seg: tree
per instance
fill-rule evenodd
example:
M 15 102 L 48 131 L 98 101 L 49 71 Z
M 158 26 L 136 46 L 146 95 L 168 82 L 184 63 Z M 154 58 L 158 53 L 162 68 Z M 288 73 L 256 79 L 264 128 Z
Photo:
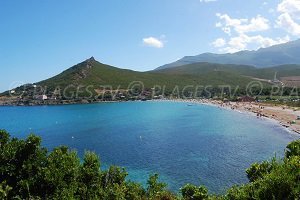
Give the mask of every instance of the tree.
M 147 195 L 149 199 L 154 199 L 160 195 L 165 189 L 167 185 L 164 183 L 158 182 L 159 176 L 158 174 L 153 174 L 155 175 L 150 175 L 150 176 L 147 182 L 148 187 L 147 188 Z
M 87 151 L 86 153 L 85 151 L 84 159 L 82 164 L 80 167 L 79 172 L 78 183 L 79 181 L 78 196 L 82 199 L 98 199 L 102 195 L 101 180 L 100 162 L 100 158 L 94 153 Z
M 3 146 L 7 144 L 10 138 L 9 132 L 8 134 L 5 130 L 0 130 L 0 147 L 2 150 Z
M 9 186 L 5 183 L 7 182 L 3 182 L 1 183 L 0 184 L 0 199 L 4 199 L 2 200 L 8 199 L 8 195 L 9 193 L 12 189 L 13 188 Z
M 112 166 L 106 171 L 101 171 L 100 166 L 100 158 L 94 153 L 90 152 L 86 152 L 81 162 L 76 152 L 64 146 L 56 148 L 48 154 L 46 149 L 41 147 L 41 138 L 34 135 L 30 135 L 24 140 L 10 137 L 6 131 L 0 131 L 0 199 L 74 199 L 127 200 L 173 200 L 177 199 L 190 200 L 213 200 L 221 199 L 225 200 L 238 199 L 261 199 L 268 200 L 279 199 L 292 200 L 299 199 L 300 195 L 300 157 L 299 152 L 300 144 L 300 140 L 291 143 L 287 145 L 286 158 L 279 160 L 275 158 L 268 162 L 255 163 L 246 171 L 250 182 L 241 186 L 235 186 L 229 189 L 225 195 L 213 196 L 208 194 L 208 190 L 202 186 L 198 187 L 194 185 L 188 184 L 181 188 L 181 192 L 182 196 L 176 196 L 166 189 L 166 184 L 158 181 L 159 177 L 158 174 L 151 175 L 147 183 L 147 189 L 144 189 L 140 184 L 126 180 L 127 173 L 125 169 L 120 167 Z
M 47 159 L 47 166 L 44 170 L 44 181 L 46 185 L 46 189 L 45 194 L 48 196 L 52 196 L 56 199 L 59 199 L 59 197 L 64 197 L 67 199 L 75 199 L 75 194 L 77 190 L 80 165 L 80 161 L 75 151 L 70 151 L 67 147 L 63 146 L 54 149 L 49 155 Z
M 208 190 L 203 186 L 198 187 L 194 185 L 190 184 L 188 184 L 181 188 L 181 193 L 184 199 L 187 200 L 203 200 L 208 199 Z
M 251 183 L 259 179 L 264 177 L 264 175 L 265 175 L 271 172 L 271 171 L 274 167 L 275 164 L 276 166 L 276 160 L 274 160 L 270 163 L 267 161 L 265 161 L 261 163 L 255 163 L 251 165 L 251 167 L 246 170 L 247 176 Z
M 8 186 L 12 187 L 14 189 L 8 194 L 13 195 L 19 194 L 21 198 L 28 198 L 35 194 L 41 195 L 41 185 L 39 182 L 42 172 L 43 164 L 45 164 L 47 150 L 41 147 L 41 138 L 34 135 L 29 135 L 26 140 L 19 140 L 15 138 L 9 140 L 7 137 L 8 134 L 2 131 L 1 132 L 1 146 L 0 163 L 5 163 L 5 165 L 0 165 L 0 180 L 5 180 Z
M 295 140 L 297 141 L 294 141 L 290 143 L 287 145 L 285 154 L 286 158 L 290 158 L 292 156 L 300 156 L 300 140 Z

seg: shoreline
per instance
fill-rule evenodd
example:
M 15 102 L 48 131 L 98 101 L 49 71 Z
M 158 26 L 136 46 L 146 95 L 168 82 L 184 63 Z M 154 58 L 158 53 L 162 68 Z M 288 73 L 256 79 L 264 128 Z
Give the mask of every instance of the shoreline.
M 155 101 L 165 101 L 178 102 L 192 104 L 199 104 L 204 105 L 213 106 L 246 114 L 251 115 L 251 116 L 268 120 L 279 125 L 288 131 L 293 133 L 300 134 L 300 120 L 297 120 L 297 116 L 300 116 L 300 110 L 296 110 L 288 108 L 285 106 L 275 106 L 267 105 L 262 103 L 254 102 L 228 102 L 224 103 L 224 102 L 219 100 L 199 99 L 166 99 L 162 100 L 152 100 Z M 289 123 L 295 120 L 295 124 Z

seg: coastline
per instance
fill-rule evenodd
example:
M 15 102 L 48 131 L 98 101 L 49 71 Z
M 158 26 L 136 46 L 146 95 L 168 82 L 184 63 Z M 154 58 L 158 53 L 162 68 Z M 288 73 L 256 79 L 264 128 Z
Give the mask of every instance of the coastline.
M 300 120 L 297 120 L 297 116 L 300 116 L 300 110 L 296 110 L 289 108 L 285 106 L 273 106 L 255 102 L 228 102 L 224 103 L 224 102 L 219 100 L 201 99 L 166 99 L 162 100 L 152 100 L 155 101 L 169 101 L 186 103 L 191 104 L 199 104 L 218 107 L 221 108 L 251 115 L 251 116 L 268 120 L 281 126 L 290 132 L 297 133 L 295 134 L 300 134 Z M 293 120 L 295 123 L 291 123 Z

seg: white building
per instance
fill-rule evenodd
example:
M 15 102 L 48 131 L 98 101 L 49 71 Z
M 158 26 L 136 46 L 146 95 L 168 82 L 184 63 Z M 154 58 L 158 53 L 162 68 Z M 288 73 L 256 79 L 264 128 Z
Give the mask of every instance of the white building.
M 46 100 L 49 98 L 45 95 L 36 95 L 34 98 L 37 100 Z

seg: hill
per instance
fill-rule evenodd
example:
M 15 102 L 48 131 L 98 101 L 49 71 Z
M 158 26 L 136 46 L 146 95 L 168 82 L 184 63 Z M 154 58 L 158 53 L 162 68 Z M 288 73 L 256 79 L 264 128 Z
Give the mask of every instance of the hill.
M 176 75 L 185 74 L 202 75 L 207 73 L 218 72 L 230 73 L 238 75 L 246 76 L 254 78 L 266 79 L 267 80 L 281 79 L 285 78 L 290 77 L 300 76 L 300 65 L 283 65 L 266 68 L 257 68 L 252 66 L 244 65 L 222 64 L 200 62 L 176 67 L 162 69 L 153 71 L 157 73 L 171 74 Z
M 82 88 L 89 89 L 81 92 L 80 96 L 85 96 L 96 95 L 103 92 L 105 88 L 112 90 L 126 90 L 131 89 L 132 83 L 142 84 L 137 89 L 151 90 L 151 88 L 158 86 L 165 89 L 168 92 L 172 92 L 177 86 L 179 90 L 187 86 L 210 85 L 214 87 L 221 85 L 239 86 L 244 87 L 253 80 L 251 78 L 242 76 L 229 70 L 219 71 L 213 71 L 207 70 L 207 73 L 201 73 L 197 74 L 189 73 L 181 73 L 177 74 L 171 73 L 157 73 L 157 71 L 144 72 L 140 72 L 124 69 L 122 69 L 101 63 L 97 61 L 92 57 L 72 67 L 53 77 L 43 81 L 19 87 L 13 90 L 16 93 L 24 93 L 23 96 L 32 97 L 35 89 L 35 93 L 38 88 L 42 88 L 43 94 L 50 95 L 56 94 L 58 90 L 65 91 L 69 94 L 76 92 L 78 92 L 78 88 Z M 5 94 L 6 95 L 10 94 L 8 90 Z
M 283 44 L 273 46 L 266 48 L 262 48 L 256 51 L 241 51 L 236 53 L 230 54 L 231 53 L 224 54 L 220 54 L 206 53 L 195 56 L 187 56 L 175 62 L 161 66 L 157 70 L 168 68 L 176 67 L 194 63 L 205 62 L 211 63 L 226 64 L 248 65 L 255 66 L 259 68 L 276 66 L 280 65 L 295 64 L 300 64 L 300 39 L 295 41 L 294 41 Z
M 257 68 L 253 66 L 245 65 L 223 64 L 218 64 L 203 62 L 190 64 L 182 66 L 164 69 L 145 72 L 139 72 L 115 67 L 101 63 L 92 57 L 84 61 L 71 67 L 59 74 L 51 78 L 36 83 L 23 85 L 10 91 L 0 94 L 0 105 L 23 105 L 85 103 L 101 101 L 139 99 L 149 99 L 156 98 L 162 95 L 165 97 L 208 97 L 219 97 L 224 98 L 224 95 L 231 99 L 247 94 L 249 83 L 260 81 L 261 84 L 253 86 L 255 92 L 250 94 L 252 97 L 258 95 L 261 87 L 264 87 L 263 94 L 269 94 L 272 84 L 282 85 L 291 87 L 296 86 L 300 86 L 300 65 L 283 65 L 266 68 Z M 45 97 L 48 101 L 43 101 Z M 225 85 L 227 89 L 224 91 Z

